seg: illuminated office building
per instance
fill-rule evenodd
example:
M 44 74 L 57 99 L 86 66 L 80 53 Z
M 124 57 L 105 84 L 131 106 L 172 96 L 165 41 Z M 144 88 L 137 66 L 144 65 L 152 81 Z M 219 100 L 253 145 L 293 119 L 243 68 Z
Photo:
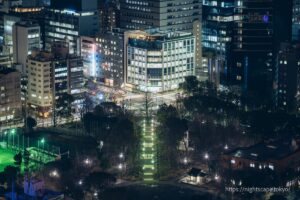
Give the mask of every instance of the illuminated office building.
M 203 0 L 203 20 L 202 39 L 203 53 L 206 57 L 205 60 L 207 65 L 208 73 L 214 73 L 207 76 L 212 77 L 219 77 L 213 79 L 216 80 L 216 84 L 219 85 L 222 76 L 222 80 L 226 79 L 227 62 L 229 58 L 231 44 L 233 37 L 233 30 L 234 20 L 237 20 L 234 14 L 235 4 L 235 0 Z
M 17 70 L 10 68 L 4 67 L 0 67 L 0 123 L 5 122 L 7 122 L 14 119 L 19 119 L 21 116 L 21 91 L 20 86 L 21 78 L 20 74 Z
M 227 72 L 230 83 L 240 85 L 244 91 L 249 90 L 259 90 L 268 88 L 272 88 L 274 65 L 276 54 L 281 42 L 290 40 L 291 34 L 291 17 L 290 13 L 292 4 L 288 0 L 287 2 L 280 0 L 266 0 L 262 1 L 248 0 L 239 0 L 235 2 L 235 19 L 233 30 L 233 43 L 229 66 Z
M 101 71 L 101 77 L 103 78 L 103 82 L 107 85 L 116 87 L 117 86 L 121 86 L 124 82 L 124 54 L 123 56 L 124 48 L 124 31 L 120 29 L 114 29 L 111 31 L 109 31 L 105 33 L 101 33 L 101 34 L 97 36 L 96 40 L 100 55 L 101 65 L 100 67 Z
M 45 50 L 51 50 L 51 44 L 55 41 L 67 41 L 70 45 L 70 54 L 80 54 L 80 35 L 88 36 L 95 35 L 99 30 L 99 19 L 96 0 L 91 0 L 87 1 L 83 0 L 70 1 L 64 0 L 51 0 L 51 7 L 45 10 Z
M 83 60 L 84 70 L 83 69 L 84 75 L 84 77 L 88 79 L 96 79 L 100 77 L 101 77 L 101 69 L 100 65 L 101 65 L 100 55 L 97 43 L 96 42 L 96 37 L 92 37 L 82 36 L 81 39 L 81 50 L 80 54 Z
M 177 89 L 180 83 L 184 82 L 185 76 L 195 75 L 195 37 L 190 33 L 183 32 L 165 31 L 149 30 L 147 31 L 133 31 L 125 32 L 125 42 L 124 51 L 125 60 L 124 58 L 125 68 L 125 83 L 139 90 L 154 92 L 159 92 Z
M 114 29 L 119 27 L 120 25 L 120 6 L 118 2 L 113 0 L 107 0 L 100 3 L 100 21 L 101 27 L 100 31 L 103 32 L 111 31 Z
M 120 24 L 121 28 L 133 30 L 144 30 L 152 28 L 158 28 L 162 30 L 175 30 L 192 32 L 193 28 L 193 22 L 196 20 L 201 20 L 201 0 L 188 0 L 184 1 L 180 0 L 167 1 L 163 0 L 143 0 L 139 1 L 133 0 L 120 0 L 121 20 Z
M 292 39 L 295 40 L 300 41 L 300 0 L 293 0 L 293 20 L 292 18 L 293 26 Z
M 53 102 L 65 93 L 71 94 L 75 99 L 75 104 L 81 101 L 83 90 L 83 63 L 80 56 L 68 54 L 68 44 L 63 42 L 55 42 L 52 46 L 53 53 L 42 51 L 38 52 L 34 52 L 28 57 L 27 64 L 27 77 L 28 81 L 27 88 L 27 103 L 29 104 L 32 111 L 39 116 L 47 118 L 51 113 L 53 109 Z
M 3 21 L 4 25 L 4 40 L 3 53 L 6 55 L 12 55 L 13 53 L 13 25 L 17 22 L 21 21 L 21 17 L 12 15 L 4 15 Z
M 276 66 L 275 90 L 275 101 L 277 109 L 287 112 L 298 113 L 300 112 L 300 53 L 300 48 L 299 44 L 297 45 L 292 45 L 288 43 L 283 43 L 280 51 L 278 54 Z
M 124 80 L 123 56 L 124 44 L 124 31 L 120 29 L 113 29 L 112 31 L 108 31 L 101 33 L 94 37 L 81 37 L 81 55 L 83 59 L 84 67 L 84 75 L 87 79 L 91 79 L 96 80 L 105 84 L 109 86 L 119 86 L 123 84 Z
M 51 53 L 45 52 L 34 52 L 28 57 L 27 62 L 27 76 L 28 80 L 27 87 L 27 102 L 33 112 L 37 114 L 42 117 L 48 117 L 51 111 L 52 107 L 51 73 L 52 63 L 52 57 Z

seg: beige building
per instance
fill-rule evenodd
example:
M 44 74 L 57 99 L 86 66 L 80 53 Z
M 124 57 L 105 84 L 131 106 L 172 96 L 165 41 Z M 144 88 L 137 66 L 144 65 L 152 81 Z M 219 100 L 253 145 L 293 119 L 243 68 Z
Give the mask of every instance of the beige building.
M 27 102 L 30 108 L 34 109 L 39 116 L 44 117 L 48 117 L 52 106 L 52 99 L 51 82 L 51 78 L 50 74 L 51 72 L 51 68 L 52 54 L 45 52 L 33 52 L 31 56 L 28 57 L 27 64 L 27 75 L 28 79 L 27 90 Z
M 22 69 L 21 70 L 22 74 L 26 74 L 26 68 L 25 70 L 26 64 L 27 56 L 31 54 L 33 50 L 39 50 L 41 41 L 40 40 L 40 27 L 38 24 L 30 22 L 31 21 L 19 21 L 21 22 L 16 22 L 13 26 L 12 38 L 13 40 L 13 59 L 14 63 L 17 63 L 22 65 Z
M 19 119 L 21 116 L 21 101 L 20 80 L 20 73 L 12 68 L 0 67 L 0 123 L 3 122 L 7 122 L 15 119 Z

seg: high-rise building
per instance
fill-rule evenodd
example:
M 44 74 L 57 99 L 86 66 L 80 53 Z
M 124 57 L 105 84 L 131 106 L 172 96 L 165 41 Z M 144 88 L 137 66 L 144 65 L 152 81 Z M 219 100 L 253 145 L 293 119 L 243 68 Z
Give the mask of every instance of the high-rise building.
M 109 31 L 105 33 L 99 34 L 96 39 L 97 45 L 98 46 L 101 64 L 100 66 L 102 74 L 101 75 L 103 81 L 106 85 L 116 87 L 121 86 L 124 82 L 124 54 L 123 56 L 124 50 L 124 31 L 120 29 L 114 29 L 111 31 Z
M 47 52 L 32 52 L 32 54 L 28 56 L 26 69 L 28 82 L 27 83 L 27 103 L 32 111 L 38 115 L 38 116 L 47 118 L 50 114 L 52 107 L 52 86 L 51 75 L 52 61 L 52 57 L 51 53 Z
M 25 71 L 27 56 L 31 54 L 33 50 L 39 50 L 41 46 L 40 33 L 40 27 L 38 24 L 30 22 L 31 21 L 21 21 L 16 23 L 15 23 L 13 27 L 13 59 L 14 63 L 17 63 L 22 65 L 22 70 L 20 71 L 24 74 L 27 72 Z
M 70 44 L 69 46 L 70 50 L 70 54 L 80 54 L 80 36 L 88 36 L 95 35 L 99 30 L 99 19 L 97 7 L 97 0 L 88 0 L 90 1 L 82 0 L 71 1 L 63 0 L 52 0 L 51 7 L 45 10 L 45 49 L 49 51 L 53 42 L 56 41 L 66 41 Z
M 13 31 L 13 25 L 17 22 L 21 21 L 21 17 L 16 16 L 12 15 L 4 15 L 3 21 L 4 25 L 4 39 L 3 46 L 4 44 L 3 50 L 3 54 L 6 55 L 12 55 L 13 53 L 13 37 L 12 39 Z
M 81 57 L 73 54 L 74 55 L 68 55 L 67 59 L 68 69 L 68 93 L 75 97 L 75 104 L 78 104 L 83 98 L 82 93 L 83 95 L 84 90 L 83 85 L 84 85 L 83 66 L 83 61 Z
M 207 54 L 206 59 L 209 68 L 208 71 L 215 74 L 209 74 L 210 77 L 217 77 L 218 83 L 220 83 L 221 78 L 226 80 L 226 74 L 227 62 L 229 58 L 230 51 L 233 38 L 233 29 L 234 21 L 238 19 L 235 16 L 235 0 L 203 0 L 203 15 L 202 22 L 203 20 L 202 38 L 203 54 Z M 219 70 L 213 70 L 217 68 Z M 214 65 L 218 64 L 219 66 Z
M 295 40 L 300 41 L 300 0 L 293 0 L 293 20 L 292 18 L 293 26 L 292 39 Z
M 21 91 L 20 87 L 21 83 L 20 84 L 21 78 L 20 74 L 17 70 L 11 69 L 13 68 L 0 67 L 0 123 L 5 122 L 7 122 L 11 120 L 18 119 L 21 117 Z
M 96 37 L 92 37 L 82 36 L 81 39 L 81 49 L 80 54 L 83 60 L 84 70 L 83 69 L 84 75 L 84 77 L 88 79 L 96 79 L 101 77 L 101 66 L 100 68 L 101 62 L 100 53 L 96 41 Z
M 203 55 L 202 46 L 202 25 L 199 19 L 193 22 L 193 34 L 195 37 L 195 74 L 200 81 L 204 81 L 207 80 L 208 76 L 208 71 L 206 66 L 202 65 L 202 59 Z
M 113 29 L 112 31 L 108 31 L 101 33 L 94 37 L 81 37 L 81 55 L 83 59 L 84 67 L 84 74 L 87 79 L 93 79 L 103 83 L 109 86 L 114 86 L 112 87 L 121 86 L 124 82 L 123 54 L 124 46 L 124 31 L 120 29 Z
M 101 27 L 100 31 L 102 32 L 111 31 L 116 28 L 119 28 L 120 26 L 120 7 L 118 2 L 116 1 L 106 0 L 108 1 L 104 1 L 101 5 L 100 3 L 100 21 Z
M 224 73 L 226 76 L 226 82 L 231 84 L 240 86 L 245 91 L 249 91 L 262 92 L 264 95 L 271 94 L 274 75 L 274 65 L 277 53 L 281 42 L 289 41 L 291 36 L 291 1 L 271 0 L 239 0 L 235 2 L 235 7 L 233 33 L 232 44 L 228 59 Z
M 287 43 L 283 43 L 280 51 L 277 56 L 275 86 L 275 101 L 277 109 L 287 112 L 300 112 L 300 53 L 300 44 L 294 45 Z
M 120 24 L 121 28 L 135 30 L 144 30 L 152 28 L 158 28 L 162 30 L 175 30 L 192 32 L 193 28 L 193 22 L 196 20 L 201 20 L 201 0 L 186 0 L 188 1 L 176 0 L 169 1 L 161 0 L 148 0 L 136 1 L 120 0 L 121 20 Z
M 126 85 L 131 86 L 139 90 L 154 92 L 159 92 L 177 89 L 180 83 L 184 82 L 184 77 L 191 75 L 195 75 L 195 37 L 190 33 L 185 32 L 169 31 L 148 30 L 146 31 L 131 31 L 125 32 L 124 46 L 125 80 Z

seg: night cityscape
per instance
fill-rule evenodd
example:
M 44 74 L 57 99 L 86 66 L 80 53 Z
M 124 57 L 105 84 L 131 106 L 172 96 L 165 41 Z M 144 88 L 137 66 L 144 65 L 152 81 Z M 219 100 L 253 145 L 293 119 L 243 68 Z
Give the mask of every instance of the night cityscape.
M 300 200 L 300 0 L 0 0 L 0 200 Z

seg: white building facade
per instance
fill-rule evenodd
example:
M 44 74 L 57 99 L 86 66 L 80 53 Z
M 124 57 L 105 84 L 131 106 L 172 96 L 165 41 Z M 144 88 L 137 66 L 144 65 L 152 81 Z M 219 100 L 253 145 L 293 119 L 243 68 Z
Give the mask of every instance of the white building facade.
M 125 69 L 126 71 L 125 76 L 126 84 L 131 84 L 137 89 L 142 91 L 157 92 L 161 92 L 178 89 L 180 83 L 184 82 L 184 78 L 187 76 L 195 75 L 195 38 L 191 33 L 179 32 L 165 32 L 149 30 L 145 32 L 139 31 L 126 32 L 125 37 L 125 49 L 126 53 L 125 58 Z

